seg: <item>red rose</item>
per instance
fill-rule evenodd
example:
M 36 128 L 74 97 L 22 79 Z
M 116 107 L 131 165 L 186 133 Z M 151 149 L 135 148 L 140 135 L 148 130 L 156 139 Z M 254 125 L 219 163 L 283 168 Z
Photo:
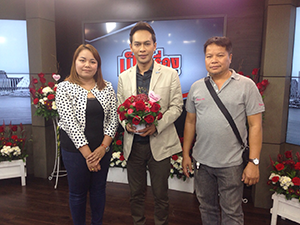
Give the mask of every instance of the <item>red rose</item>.
M 6 142 L 5 145 L 8 146 L 12 146 L 12 143 L 10 142 Z
M 50 94 L 47 96 L 49 100 L 51 100 L 55 98 L 54 94 Z
M 154 121 L 154 117 L 152 115 L 148 115 L 144 117 L 144 120 L 149 124 L 153 123 Z
M 141 100 L 140 100 L 136 102 L 135 105 L 137 111 L 143 111 L 145 108 L 145 103 Z
M 125 116 L 126 111 L 125 113 L 125 111 L 121 112 L 120 111 L 119 116 L 120 120 L 122 121 L 128 118 Z
M 300 170 L 300 162 L 297 162 L 294 166 L 294 167 L 296 170 Z
M 12 134 L 11 139 L 16 140 L 18 139 L 18 136 L 17 135 L 13 135 Z
M 40 73 L 38 74 L 39 78 L 44 78 L 44 73 Z
M 257 87 L 260 91 L 262 89 L 263 85 L 261 83 L 257 83 Z
M 131 103 L 127 98 L 123 104 L 122 104 L 125 108 L 126 109 L 130 108 L 131 104 Z
M 285 154 L 286 158 L 288 158 L 288 159 L 292 158 L 292 152 L 290 151 L 286 151 Z
M 252 71 L 252 75 L 257 75 L 259 70 L 259 68 L 254 68 Z
M 138 125 L 140 123 L 141 119 L 139 116 L 135 116 L 132 120 L 132 122 L 134 125 Z
M 46 79 L 44 77 L 40 77 L 40 81 L 43 85 L 44 84 L 46 83 Z
M 162 119 L 163 115 L 164 114 L 160 113 L 157 115 L 157 120 L 158 120 Z
M 264 86 L 267 86 L 269 83 L 267 79 L 265 79 L 260 83 Z
M 57 88 L 58 87 L 54 87 L 53 89 L 56 93 Z
M 122 141 L 121 140 L 117 140 L 116 143 L 118 145 L 122 145 Z
M 30 88 L 30 93 L 33 95 L 31 96 L 35 96 L 36 90 L 34 88 Z
M 158 112 L 160 108 L 160 105 L 157 103 L 153 103 L 152 107 L 151 108 L 151 112 Z
M 291 179 L 293 180 L 292 181 L 295 186 L 300 186 L 300 178 L 299 177 L 295 177 Z
M 16 132 L 18 128 L 15 124 L 14 126 L 11 127 L 11 130 L 14 132 Z
M 48 82 L 48 86 L 51 88 L 53 88 L 55 84 L 53 83 L 55 82 Z
M 278 172 L 279 171 L 280 171 L 284 169 L 284 165 L 281 163 L 280 163 L 275 166 Z
M 178 156 L 177 155 L 173 155 L 172 158 L 175 162 L 178 158 Z
M 39 81 L 35 78 L 32 79 L 32 80 L 34 84 L 37 84 L 38 82 Z
M 273 178 L 272 176 L 272 181 L 273 183 L 277 183 L 279 180 L 279 176 L 274 176 Z
M 124 159 L 126 158 L 122 155 L 124 154 L 120 155 L 120 158 L 118 158 L 122 161 L 126 160 Z
M 36 98 L 33 100 L 33 102 L 35 105 L 38 104 L 39 100 L 40 99 Z

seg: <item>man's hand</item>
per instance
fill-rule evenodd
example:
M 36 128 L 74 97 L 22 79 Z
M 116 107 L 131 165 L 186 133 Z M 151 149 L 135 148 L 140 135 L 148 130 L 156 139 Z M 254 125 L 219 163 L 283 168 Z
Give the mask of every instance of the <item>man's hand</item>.
M 192 164 L 190 156 L 183 156 L 182 165 L 183 171 L 186 176 L 189 177 L 189 172 L 192 172 Z
M 145 137 L 149 135 L 150 136 L 156 132 L 156 128 L 154 124 L 150 124 L 152 125 L 145 125 L 147 126 L 143 129 L 136 131 L 134 132 L 138 132 L 140 136 Z
M 131 125 L 129 122 L 126 126 L 126 129 L 128 133 L 135 133 L 136 131 L 136 127 Z
M 258 183 L 259 179 L 259 167 L 258 165 L 254 165 L 252 162 L 248 162 L 247 166 L 246 167 L 243 172 L 242 177 L 242 181 L 247 185 L 253 185 L 257 183 Z

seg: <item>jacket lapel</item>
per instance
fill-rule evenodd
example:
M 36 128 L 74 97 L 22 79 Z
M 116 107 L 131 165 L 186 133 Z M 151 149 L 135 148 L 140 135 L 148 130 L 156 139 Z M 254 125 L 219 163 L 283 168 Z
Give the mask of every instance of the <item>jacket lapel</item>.
M 158 81 L 161 74 L 161 65 L 157 63 L 154 61 L 153 71 L 152 72 L 150 84 L 149 91 L 150 93 L 151 89 L 153 92 Z
M 135 66 L 131 67 L 129 73 L 130 71 L 129 77 L 129 81 L 127 82 L 130 82 L 131 88 L 131 95 L 136 95 L 137 93 L 137 88 L 136 77 L 136 73 L 137 63 Z

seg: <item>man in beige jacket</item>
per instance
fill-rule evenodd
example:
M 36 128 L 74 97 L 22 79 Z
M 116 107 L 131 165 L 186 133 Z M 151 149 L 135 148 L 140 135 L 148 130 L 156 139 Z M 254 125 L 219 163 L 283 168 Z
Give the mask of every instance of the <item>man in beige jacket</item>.
M 182 149 L 174 123 L 182 112 L 183 102 L 180 83 L 177 72 L 173 69 L 156 63 L 152 58 L 153 54 L 156 49 L 156 39 L 154 31 L 148 23 L 143 22 L 139 22 L 131 29 L 130 36 L 130 47 L 136 59 L 137 64 L 120 74 L 119 78 L 117 96 L 119 105 L 123 103 L 129 96 L 143 93 L 147 94 L 151 91 L 160 96 L 161 111 L 163 115 L 162 119 L 158 121 L 158 125 L 150 125 L 140 131 L 140 134 L 136 134 L 136 128 L 128 123 L 127 126 L 123 120 L 122 125 L 125 131 L 123 149 L 127 164 L 128 179 L 131 193 L 130 203 L 133 220 L 135 225 L 144 225 L 146 220 L 144 213 L 144 205 L 146 185 L 146 170 L 148 169 L 150 173 L 151 184 L 155 202 L 155 210 L 154 215 L 155 225 L 164 225 L 168 224 L 168 210 L 169 206 L 168 199 L 168 179 L 170 171 L 170 157 L 174 154 L 180 152 Z

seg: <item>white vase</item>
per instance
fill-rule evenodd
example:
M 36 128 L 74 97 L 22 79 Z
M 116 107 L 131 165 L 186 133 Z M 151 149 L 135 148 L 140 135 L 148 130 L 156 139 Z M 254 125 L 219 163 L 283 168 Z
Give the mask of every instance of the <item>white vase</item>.
M 26 183 L 25 177 L 27 176 L 26 171 L 26 160 L 24 161 L 21 159 L 18 160 L 6 161 L 4 161 L 0 162 L 0 179 L 6 179 L 10 178 L 21 177 L 21 185 L 25 187 Z
M 272 215 L 271 221 L 271 225 L 276 225 L 277 221 L 277 216 L 281 216 L 284 220 L 286 218 L 295 222 L 300 223 L 300 216 L 299 212 L 300 210 L 300 203 L 298 199 L 295 199 L 287 200 L 284 195 L 275 193 L 272 196 L 273 202 L 273 206 L 270 211 Z

